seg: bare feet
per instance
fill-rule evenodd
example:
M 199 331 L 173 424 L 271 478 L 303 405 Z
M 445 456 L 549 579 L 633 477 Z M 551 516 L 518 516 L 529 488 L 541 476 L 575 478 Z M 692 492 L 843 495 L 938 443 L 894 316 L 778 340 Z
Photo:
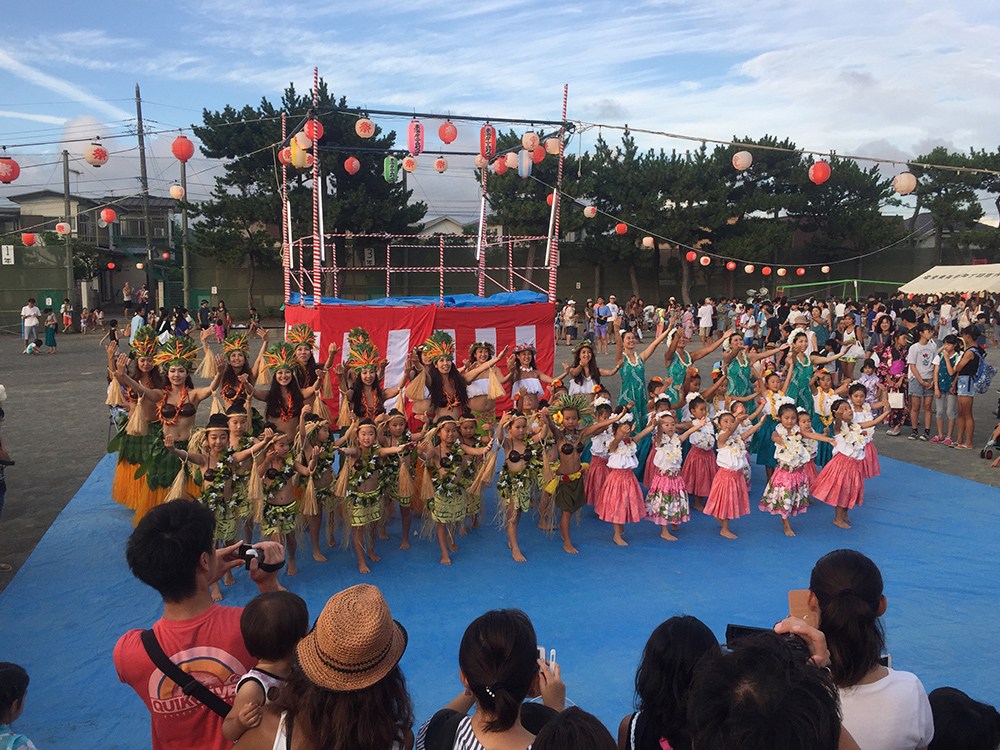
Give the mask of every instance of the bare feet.
M 512 549 L 512 557 L 515 562 L 521 563 L 526 562 L 525 556 L 521 553 L 520 549 Z
M 384 541 L 388 541 L 390 537 L 389 536 L 385 528 L 379 528 L 378 539 Z
M 223 600 L 223 596 L 220 588 L 218 582 L 212 584 L 210 588 L 211 592 L 212 600 L 215 602 L 219 602 Z
M 473 518 L 471 526 L 472 529 L 478 529 L 479 527 L 479 519 L 478 515 L 474 515 Z
M 225 586 L 231 586 L 235 584 L 236 580 L 231 571 L 226 571 L 228 572 L 224 575 L 223 582 Z
M 720 531 L 720 535 L 728 539 L 736 539 L 739 537 L 734 533 L 728 529 L 724 529 Z
M 400 547 L 401 550 L 406 550 L 410 548 L 410 543 L 408 539 L 404 537 L 401 542 Z
M 318 548 L 313 550 L 313 560 L 319 563 L 327 562 L 327 559 L 321 552 Z
M 834 524 L 840 528 L 847 529 L 852 528 L 850 524 L 846 520 L 842 519 L 835 519 Z
M 793 530 L 789 527 L 785 527 L 783 531 L 785 536 L 790 537 L 795 537 L 796 535 Z
M 705 506 L 705 502 L 701 500 L 696 500 L 695 503 L 695 510 L 700 511 L 704 511 Z
M 330 530 L 328 528 L 326 535 L 326 540 L 328 548 L 335 548 L 337 543 L 335 534 Z
M 664 527 L 660 535 L 661 538 L 668 541 L 677 541 L 677 537 L 670 533 L 667 527 Z
M 367 552 L 369 559 L 373 562 L 380 562 L 381 557 L 377 555 L 373 548 Z
M 790 537 L 794 537 L 795 534 L 790 525 L 787 519 L 782 520 L 783 527 L 783 531 L 784 535 Z
M 442 565 L 446 565 L 451 566 L 452 562 L 450 558 L 447 554 L 441 556 L 440 563 Z
M 365 562 L 361 562 L 358 567 L 359 573 L 364 574 L 370 574 L 370 569 Z
M 629 546 L 627 542 L 621 536 L 617 534 L 613 536 L 613 541 L 616 545 L 621 546 Z
M 572 555 L 579 554 L 579 552 L 570 542 L 566 542 L 563 546 L 565 552 Z
M 458 547 L 454 540 L 451 540 L 448 546 L 449 550 L 452 552 L 457 552 L 459 548 Z
M 459 527 L 458 535 L 461 537 L 467 536 L 468 530 L 466 526 L 464 520 Z
M 293 576 L 297 574 L 297 562 L 293 559 L 289 559 L 288 562 L 288 572 L 287 570 L 289 576 Z

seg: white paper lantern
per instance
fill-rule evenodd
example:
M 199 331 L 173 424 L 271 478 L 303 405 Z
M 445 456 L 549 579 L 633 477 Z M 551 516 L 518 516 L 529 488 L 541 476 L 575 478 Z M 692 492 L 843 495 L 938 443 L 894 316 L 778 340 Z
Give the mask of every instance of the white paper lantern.
M 435 159 L 434 164 L 434 168 L 438 173 L 442 173 L 446 171 L 448 167 L 448 161 L 442 156 L 440 156 Z
M 55 231 L 61 236 L 65 236 L 71 233 L 71 227 L 69 223 L 64 222 L 60 222 L 55 225 Z
M 561 142 L 559 138 L 555 137 L 550 137 L 545 140 L 545 149 L 548 154 L 557 155 L 560 153 Z
M 507 169 L 517 169 L 518 165 L 518 154 L 515 152 L 508 152 L 504 158 Z
M 829 274 L 831 270 L 829 266 L 826 265 L 822 266 L 821 271 L 824 274 Z
M 597 215 L 597 211 L 596 207 L 592 206 L 587 206 L 583 208 L 583 213 L 586 218 L 593 218 Z
M 531 131 L 527 131 L 522 137 L 521 141 L 523 150 L 532 151 L 535 147 L 539 145 L 540 140 L 538 135 Z
M 705 255 L 707 256 L 702 256 L 699 260 L 700 265 L 704 266 L 708 266 L 711 262 L 711 260 L 710 256 Z
M 781 277 L 782 277 L 786 276 L 787 272 L 788 271 L 784 268 L 778 268 L 777 271 L 777 275 Z
M 304 131 L 301 131 L 295 134 L 294 139 L 299 148 L 306 150 L 312 147 L 312 141 Z
M 417 160 L 412 156 L 408 155 L 401 160 L 401 165 L 404 171 L 411 173 L 414 172 L 417 167 Z
M 474 162 L 477 169 L 481 169 L 485 168 L 489 166 L 489 160 L 480 154 L 475 156 Z
M 185 196 L 185 191 L 183 187 L 179 184 L 174 184 L 170 186 L 169 191 L 170 196 L 175 200 L 182 200 Z
M 533 162 L 532 158 L 532 151 L 528 150 L 521 150 L 517 155 L 517 163 L 518 175 L 523 179 L 527 179 L 531 174 Z
M 733 167 L 739 171 L 743 171 L 749 168 L 753 162 L 753 158 L 751 153 L 745 150 L 737 152 L 733 155 L 732 160 Z
M 98 168 L 106 163 L 109 159 L 109 152 L 99 143 L 90 143 L 84 150 L 84 159 L 90 165 Z
M 646 236 L 642 238 L 642 246 L 645 248 L 650 249 L 655 246 L 655 239 L 651 236 Z
M 893 187 L 895 191 L 901 195 L 908 195 L 913 192 L 917 184 L 916 178 L 911 172 L 902 172 L 894 177 L 893 182 Z

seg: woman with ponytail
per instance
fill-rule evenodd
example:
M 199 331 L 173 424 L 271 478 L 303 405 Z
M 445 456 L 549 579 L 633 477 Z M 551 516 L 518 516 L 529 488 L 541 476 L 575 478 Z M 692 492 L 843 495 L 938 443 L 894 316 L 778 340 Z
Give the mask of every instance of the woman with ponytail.
M 914 674 L 895 670 L 880 663 L 885 644 L 884 629 L 880 619 L 887 607 L 881 574 L 874 562 L 860 552 L 843 549 L 828 553 L 815 564 L 810 577 L 808 604 L 810 611 L 809 621 L 824 632 L 831 657 L 831 675 L 839 691 L 844 727 L 864 750 L 914 750 L 928 747 L 934 731 L 930 705 L 923 685 Z

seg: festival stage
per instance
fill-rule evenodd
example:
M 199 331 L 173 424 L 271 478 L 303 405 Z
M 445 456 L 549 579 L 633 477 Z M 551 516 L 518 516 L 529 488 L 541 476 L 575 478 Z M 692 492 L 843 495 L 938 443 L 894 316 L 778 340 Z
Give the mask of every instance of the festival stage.
M 792 522 L 798 537 L 784 538 L 778 520 L 757 512 L 732 524 L 740 540 L 721 539 L 715 520 L 700 514 L 680 530 L 678 543 L 663 542 L 650 522 L 628 527 L 629 549 L 614 547 L 610 529 L 586 509 L 573 534 L 580 556 L 564 555 L 557 538 L 547 538 L 527 516 L 521 528 L 521 546 L 530 562 L 520 565 L 511 561 L 503 535 L 491 525 L 496 492 L 487 490 L 484 526 L 462 540 L 450 569 L 439 565 L 436 542 L 419 540 L 406 552 L 398 551 L 398 517 L 390 527 L 396 543 L 381 543 L 382 560 L 368 577 L 357 573 L 352 552 L 336 549 L 321 566 L 300 546 L 300 574 L 283 582 L 306 599 L 313 618 L 333 592 L 362 581 L 378 585 L 411 638 L 402 662 L 421 722 L 460 691 L 456 648 L 469 620 L 489 608 L 520 607 L 532 616 L 541 646 L 556 649 L 570 699 L 613 727 L 630 710 L 635 668 L 648 633 L 663 619 L 682 612 L 700 617 L 721 637 L 728 622 L 768 626 L 787 613 L 786 590 L 806 587 L 812 563 L 829 550 L 851 546 L 871 556 L 883 571 L 889 604 L 885 622 L 895 667 L 917 672 L 928 689 L 951 684 L 980 699 L 996 702 L 1000 687 L 994 631 L 997 607 L 995 550 L 1000 528 L 996 489 L 889 459 L 882 459 L 882 476 L 867 483 L 865 507 L 852 511 L 853 531 L 833 527 L 833 509 L 818 504 Z M 161 608 L 156 594 L 131 578 L 123 555 L 132 515 L 109 499 L 115 457 L 105 457 L 50 529 L 12 583 L 0 595 L 0 658 L 22 663 L 32 676 L 25 713 L 15 726 L 43 749 L 148 747 L 148 716 L 137 696 L 117 680 L 110 653 L 121 632 L 153 623 Z M 236 586 L 225 591 L 228 604 L 245 604 L 256 590 L 243 572 Z M 755 470 L 753 494 L 760 495 L 764 474 Z

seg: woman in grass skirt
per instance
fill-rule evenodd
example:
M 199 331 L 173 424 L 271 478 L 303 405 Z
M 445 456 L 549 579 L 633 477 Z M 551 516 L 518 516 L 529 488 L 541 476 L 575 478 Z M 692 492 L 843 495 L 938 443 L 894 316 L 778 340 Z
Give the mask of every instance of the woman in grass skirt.
M 704 510 L 705 514 L 715 517 L 720 522 L 720 535 L 729 539 L 736 539 L 737 535 L 730 530 L 729 525 L 730 520 L 750 514 L 749 495 L 743 469 L 748 462 L 746 443 L 736 432 L 737 425 L 747 419 L 748 415 L 744 415 L 738 419 L 729 412 L 722 412 L 717 416 L 718 444 L 717 462 L 718 466 Z M 749 435 L 759 430 L 764 421 L 760 421 L 744 433 Z
M 689 521 L 689 501 L 685 483 L 680 475 L 682 464 L 682 442 L 702 426 L 699 421 L 682 435 L 676 435 L 676 416 L 669 408 L 656 413 L 657 430 L 653 437 L 653 449 L 652 453 L 654 470 L 645 502 L 646 519 L 661 527 L 661 538 L 673 542 L 677 538 L 670 532 L 678 530 L 680 524 Z

